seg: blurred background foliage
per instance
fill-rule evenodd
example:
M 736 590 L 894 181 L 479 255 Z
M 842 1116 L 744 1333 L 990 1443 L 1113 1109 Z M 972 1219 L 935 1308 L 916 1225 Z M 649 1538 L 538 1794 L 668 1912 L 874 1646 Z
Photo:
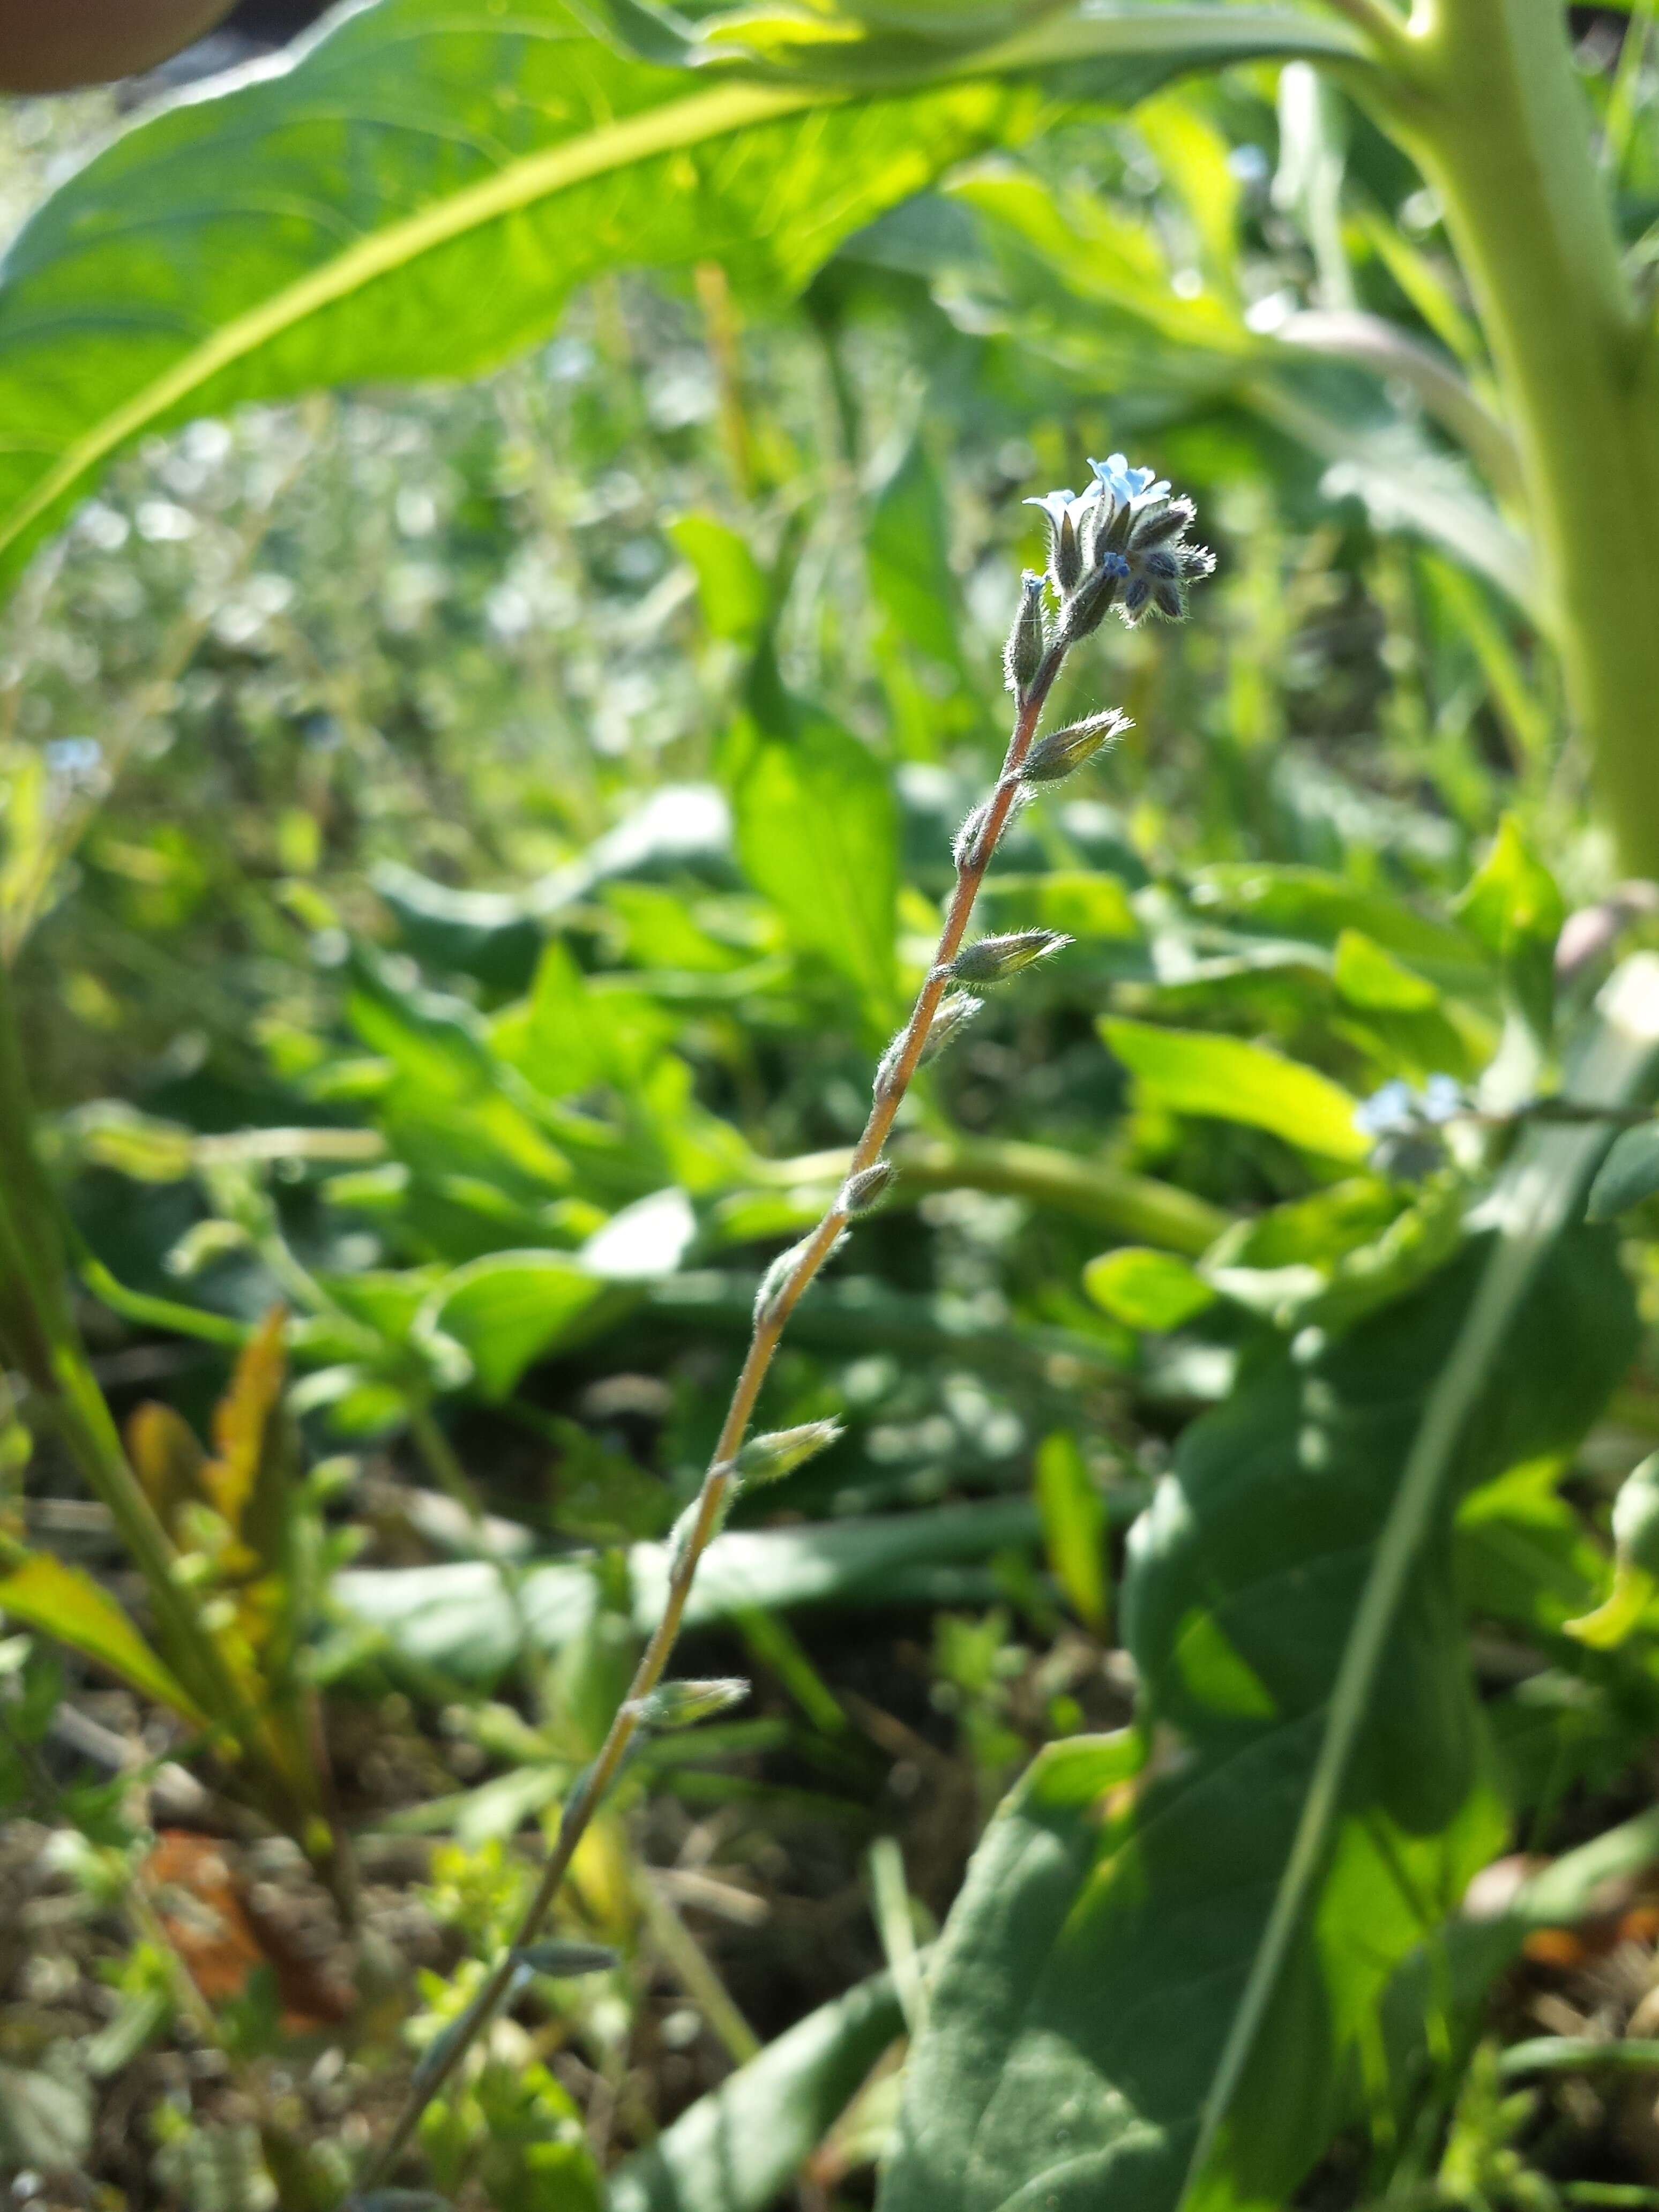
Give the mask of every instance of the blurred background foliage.
M 764 1412 L 773 1426 L 844 1412 L 845 1442 L 733 1520 L 698 1585 L 693 1657 L 757 1683 L 740 1714 L 653 1745 L 583 1850 L 561 1933 L 617 1947 L 614 1972 L 542 1979 L 422 2137 L 435 2187 L 504 2208 L 642 2207 L 866 2203 L 895 2112 L 894 2043 L 984 1818 L 1037 1750 L 1131 1717 L 1136 1670 L 1117 1640 L 1119 1543 L 1188 1425 L 1309 1327 L 1346 1328 L 1434 1276 L 1461 1237 L 1451 1171 L 1385 1172 L 1351 1109 L 1388 1082 L 1479 1079 L 1505 1037 L 1581 1008 L 1646 898 L 1620 894 L 1543 635 L 1480 340 L 1431 193 L 1360 110 L 1293 64 L 1179 84 L 1115 118 L 1066 115 L 857 229 L 787 306 L 749 297 L 718 265 L 586 283 L 545 345 L 466 386 L 360 390 L 199 422 L 123 458 L 29 569 L 0 621 L 0 915 L 50 1166 L 67 1200 L 95 1370 L 123 1426 L 155 1400 L 202 1437 L 271 1306 L 287 1309 L 293 1451 L 277 1628 L 247 1595 L 252 1525 L 186 1492 L 177 1436 L 152 1409 L 130 1431 L 138 1468 L 268 1666 L 302 1646 L 363 1891 L 326 1898 L 293 1847 L 181 1771 L 177 1729 L 42 1639 L 2 1644 L 9 1823 L 0 1850 L 0 2130 L 20 2202 L 222 2207 L 337 2203 L 356 2155 L 514 1920 L 535 1837 L 596 1747 L 662 1589 L 662 1540 L 705 1464 L 765 1261 L 818 1215 L 865 1117 L 872 1060 L 928 961 L 957 825 L 1001 755 L 1000 641 L 1042 531 L 1023 500 L 1120 447 L 1193 492 L 1219 568 L 1192 624 L 1119 634 L 1066 672 L 1065 709 L 1122 704 L 1135 726 L 1063 799 L 1022 819 L 984 896 L 992 926 L 1059 927 L 1077 941 L 930 1076 L 898 1143 L 902 1182 L 792 1328 Z M 1609 1652 L 1562 1634 L 1602 1594 L 1607 1500 L 1659 1431 L 1651 1339 L 1596 1277 L 1608 1393 L 1480 1498 L 1457 1536 L 1480 1691 L 1513 1822 L 1475 1820 L 1468 1850 L 1522 1874 L 1648 1802 L 1659 1679 L 1653 1620 Z M 1585 1915 L 1547 1912 L 1486 2012 L 1435 2038 L 1403 2114 L 1375 2081 L 1305 2200 L 1530 2206 L 1659 2203 L 1651 2075 L 1522 2058 L 1539 2034 L 1650 2046 L 1657 1914 L 1634 1874 Z M 1645 272 L 1659 204 L 1659 65 L 1639 20 L 1585 15 L 1577 60 L 1632 263 Z M 108 1529 L 21 1394 L 0 1403 L 8 1525 L 140 1602 Z M 114 94 L 16 104 L 4 116 L 0 194 L 13 225 L 114 125 Z M 1176 1066 L 1158 1042 L 1178 1030 L 1247 1042 L 1255 1059 Z M 720 2081 L 750 2086 L 721 2124 L 766 2144 L 739 2172 L 709 2144 Z M 1651 1246 L 1626 1243 L 1644 1325 L 1654 1318 Z M 1550 948 L 1571 909 L 1589 909 L 1555 988 Z

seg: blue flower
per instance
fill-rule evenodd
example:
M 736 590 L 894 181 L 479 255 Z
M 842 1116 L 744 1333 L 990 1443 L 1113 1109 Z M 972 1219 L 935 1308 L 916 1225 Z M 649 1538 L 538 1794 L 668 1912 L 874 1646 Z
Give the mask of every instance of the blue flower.
M 1448 1073 L 1431 1074 L 1420 1092 L 1397 1078 L 1384 1084 L 1355 1110 L 1354 1124 L 1361 1133 L 1376 1139 L 1413 1134 L 1426 1127 L 1441 1127 L 1468 1109 L 1463 1087 Z
M 1091 459 L 1090 463 L 1102 490 L 1120 507 L 1133 506 L 1139 499 L 1167 496 L 1170 489 L 1168 481 L 1154 482 L 1155 472 L 1151 468 L 1132 469 L 1121 453 L 1109 455 L 1104 462 Z
M 1419 1121 L 1417 1095 L 1405 1081 L 1396 1079 L 1384 1084 L 1358 1107 L 1353 1117 L 1356 1128 L 1362 1133 L 1376 1139 L 1411 1133 Z
M 1103 503 L 1099 485 L 1090 485 L 1080 495 L 1062 489 L 1023 502 L 1041 508 L 1048 519 L 1050 532 L 1049 571 L 1057 592 L 1063 599 L 1074 592 L 1091 564 L 1097 521 Z

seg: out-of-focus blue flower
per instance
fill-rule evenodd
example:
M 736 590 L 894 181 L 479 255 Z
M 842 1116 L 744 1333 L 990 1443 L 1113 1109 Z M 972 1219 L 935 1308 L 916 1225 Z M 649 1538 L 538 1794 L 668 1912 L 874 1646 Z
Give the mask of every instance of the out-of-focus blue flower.
M 1397 1079 L 1384 1084 L 1359 1105 L 1353 1115 L 1355 1127 L 1362 1133 L 1376 1139 L 1390 1135 L 1409 1133 L 1418 1124 L 1417 1095 L 1407 1083 Z
M 1420 1092 L 1398 1078 L 1384 1084 L 1355 1110 L 1354 1125 L 1363 1133 L 1376 1139 L 1410 1134 L 1426 1127 L 1441 1127 L 1467 1109 L 1463 1087 L 1449 1075 L 1438 1073 L 1431 1075 Z
M 1422 1119 L 1437 1126 L 1449 1121 L 1465 1109 L 1466 1101 L 1462 1085 L 1448 1074 L 1437 1073 L 1430 1076 L 1421 1097 L 1419 1109 Z

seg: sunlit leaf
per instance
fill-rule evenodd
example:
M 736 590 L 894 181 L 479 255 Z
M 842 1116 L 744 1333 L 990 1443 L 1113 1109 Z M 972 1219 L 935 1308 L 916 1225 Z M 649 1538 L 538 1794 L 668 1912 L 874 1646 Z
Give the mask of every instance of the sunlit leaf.
M 750 879 L 780 908 L 794 943 L 821 956 L 858 987 L 868 1008 L 884 1011 L 892 995 L 897 880 L 897 815 L 888 775 L 866 745 L 829 720 L 809 714 L 788 737 L 762 737 L 737 771 L 732 794 L 739 853 Z
M 1187 1261 L 1172 1254 L 1139 1247 L 1125 1247 L 1096 1258 L 1085 1270 L 1085 1286 L 1097 1305 L 1129 1328 L 1161 1332 L 1178 1328 L 1214 1303 L 1215 1291 Z
M 1114 1053 L 1132 1070 L 1148 1101 L 1174 1112 L 1246 1123 L 1268 1131 L 1296 1146 L 1337 1160 L 1358 1164 L 1368 1155 L 1371 1140 L 1353 1125 L 1357 1102 L 1330 1079 L 1270 1048 L 1222 1035 L 1164 1028 L 1119 1018 L 1105 1018 L 1101 1030 Z
M 549 1251 L 505 1252 L 477 1260 L 453 1272 L 426 1302 L 418 1327 L 424 1331 L 439 1331 L 461 1346 L 471 1361 L 480 1389 L 490 1398 L 507 1396 L 527 1366 L 569 1338 L 604 1292 L 605 1281 L 572 1260 Z

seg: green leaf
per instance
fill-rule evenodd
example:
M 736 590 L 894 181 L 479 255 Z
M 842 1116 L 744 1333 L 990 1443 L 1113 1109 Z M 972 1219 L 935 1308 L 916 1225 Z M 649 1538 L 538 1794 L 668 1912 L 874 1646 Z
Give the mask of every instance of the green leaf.
M 902 33 L 853 41 L 791 26 L 763 66 L 793 81 L 760 82 L 660 64 L 685 58 L 685 42 L 653 21 L 649 62 L 618 52 L 559 0 L 528 0 L 507 15 L 472 0 L 386 0 L 341 14 L 291 64 L 169 107 L 127 130 L 48 199 L 11 246 L 0 291 L 0 406 L 9 428 L 0 465 L 0 573 L 15 567 L 121 448 L 155 428 L 246 401 L 368 380 L 473 374 L 546 335 L 577 285 L 622 265 L 673 267 L 718 258 L 751 290 L 796 289 L 844 238 L 969 153 L 1030 128 L 1041 86 L 1075 99 L 1128 102 L 1182 70 L 1266 57 L 1360 54 L 1352 33 L 1287 9 L 1144 4 L 1063 12 L 981 50 Z M 612 30 L 645 23 L 647 11 L 611 7 Z M 850 102 L 842 86 L 857 80 L 876 96 Z M 750 22 L 742 34 L 757 52 L 765 32 Z
M 1132 1328 L 1161 1332 L 1176 1328 L 1214 1302 L 1216 1291 L 1188 1262 L 1174 1255 L 1146 1248 L 1125 1247 L 1097 1257 L 1084 1269 L 1084 1283 L 1089 1296 L 1109 1314 Z
M 1299 1148 L 1355 1164 L 1367 1157 L 1371 1141 L 1353 1124 L 1357 1102 L 1328 1078 L 1263 1046 L 1222 1035 L 1170 1029 L 1123 1018 L 1105 1018 L 1100 1027 L 1113 1052 L 1133 1071 L 1148 1102 L 1175 1112 L 1245 1123 L 1270 1132 Z
M 911 440 L 877 495 L 869 525 L 868 555 L 872 587 L 878 602 L 897 632 L 921 652 L 948 669 L 960 666 L 955 614 L 957 585 L 948 558 L 948 519 L 939 476 L 919 435 Z
M 1647 1123 L 1620 1133 L 1590 1187 L 1586 1217 L 1592 1221 L 1607 1221 L 1645 1200 L 1659 1189 L 1659 1124 Z
M 1106 1516 L 1103 1500 L 1093 1480 L 1074 1435 L 1059 1431 L 1047 1437 L 1039 1448 L 1035 1467 L 1036 1491 L 1050 1568 L 1079 1618 L 1097 1635 L 1104 1635 L 1109 1616 L 1109 1596 L 1106 1574 Z
M 806 2017 L 683 2114 L 653 2145 L 625 2160 L 608 2180 L 608 2212 L 763 2212 L 780 2197 L 886 2049 L 904 2029 L 902 2010 L 890 1976 L 884 1974 L 865 1982 Z
M 532 1250 L 489 1255 L 453 1271 L 428 1299 L 416 1326 L 418 1335 L 442 1334 L 460 1344 L 471 1361 L 477 1384 L 486 1397 L 498 1401 L 508 1395 L 528 1365 L 575 1334 L 607 1287 L 604 1280 L 568 1258 L 554 1253 Z
M 1553 954 L 1566 909 L 1553 876 L 1527 843 L 1513 815 L 1504 817 L 1492 849 L 1457 902 L 1455 911 L 1466 929 L 1499 960 L 1508 986 L 1528 1023 L 1540 1037 L 1547 1038 L 1553 1026 L 1554 991 Z
M 751 647 L 764 629 L 770 610 L 771 594 L 768 581 L 746 540 L 735 530 L 712 515 L 695 513 L 682 515 L 668 524 L 667 533 L 695 571 L 704 619 L 713 635 Z
M 1339 933 L 1334 951 L 1334 976 L 1339 994 L 1356 1007 L 1382 1012 L 1419 1012 L 1436 1005 L 1437 995 L 1434 986 L 1361 931 L 1346 927 Z
M 1503 1836 L 1451 1583 L 1448 1492 L 1570 1450 L 1622 1372 L 1635 1336 L 1634 1304 L 1604 1232 L 1565 1228 L 1603 1138 L 1583 1127 L 1534 1133 L 1491 1210 L 1502 1226 L 1409 1300 L 1363 1322 L 1340 1342 L 1300 1341 L 1251 1366 L 1225 1406 L 1192 1425 L 1131 1543 L 1123 1626 L 1145 1688 L 1140 1741 L 1171 1747 L 1130 1790 L 1093 1768 L 1110 1747 L 1073 1745 L 1040 1762 L 987 1836 L 945 1935 L 928 2027 L 913 2053 L 898 2148 L 880 2203 L 886 2212 L 949 2203 L 964 2212 L 1083 2212 L 1106 2202 L 1131 2212 L 1170 2212 L 1184 2198 L 1212 2209 L 1286 2202 L 1340 2121 L 1354 2064 L 1381 2063 L 1376 2013 L 1400 1966 L 1442 1924 Z M 1614 978 L 1595 1044 L 1573 1073 L 1576 1091 L 1616 1104 L 1647 1079 L 1659 1033 L 1659 963 L 1640 962 Z
M 27 1623 L 102 1666 L 144 1697 L 171 1708 L 197 1726 L 206 1726 L 206 1718 L 167 1666 L 141 1634 L 122 1607 L 85 1572 L 47 1554 L 37 1553 L 0 1578 L 0 1611 Z
M 1000 1552 L 1036 1543 L 1041 1531 L 1030 1502 L 1021 1498 L 761 1531 L 726 1531 L 709 1546 L 694 1584 L 685 1618 L 691 1626 L 809 1604 L 876 1606 L 928 1601 L 959 1602 L 981 1591 L 975 1570 Z M 393 1656 L 470 1680 L 488 1681 L 503 1672 L 514 1657 L 514 1622 L 501 1602 L 499 1571 L 489 1562 L 471 1561 L 405 1569 L 356 1569 L 335 1577 L 334 1595 L 347 1613 L 382 1632 Z M 598 1601 L 590 1565 L 561 1561 L 529 1567 L 520 1585 L 525 1615 L 538 1645 L 554 1652 L 587 1632 Z M 666 1591 L 669 1547 L 641 1542 L 627 1553 L 632 1619 L 642 1634 L 658 1624 Z
M 866 1003 L 878 1014 L 891 1000 L 898 872 L 898 818 L 889 775 L 867 746 L 836 725 L 808 713 L 791 738 L 761 738 L 738 770 L 732 793 L 738 854 L 750 880 L 780 909 L 794 945 L 823 957 L 856 987 Z

